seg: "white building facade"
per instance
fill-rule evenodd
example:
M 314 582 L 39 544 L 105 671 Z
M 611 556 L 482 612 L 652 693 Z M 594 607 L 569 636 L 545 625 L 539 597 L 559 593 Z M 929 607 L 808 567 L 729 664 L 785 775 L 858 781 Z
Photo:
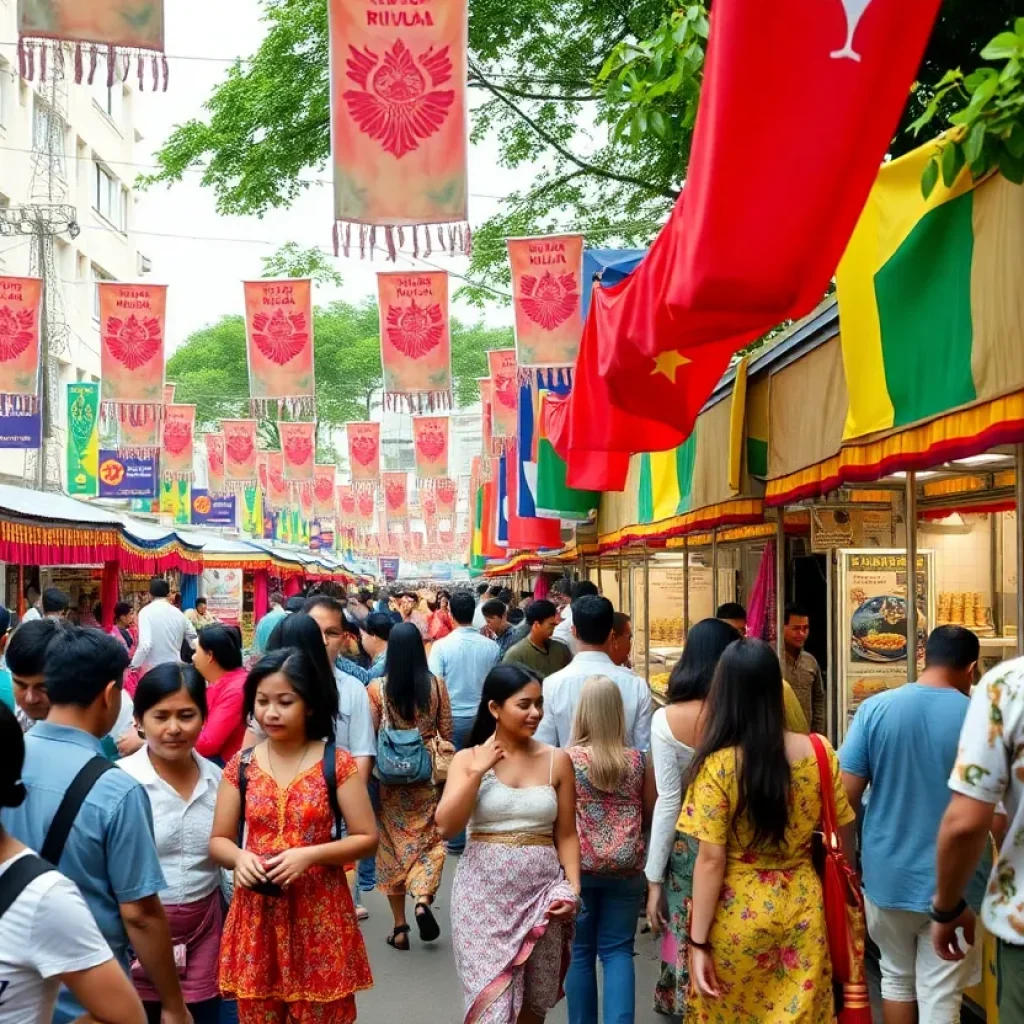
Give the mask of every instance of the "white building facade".
M 65 203 L 74 207 L 80 232 L 73 240 L 67 232 L 54 242 L 55 269 L 68 331 L 67 341 L 51 358 L 50 369 L 59 382 L 59 404 L 52 412 L 60 443 L 61 480 L 66 472 L 66 384 L 100 379 L 100 356 L 97 282 L 107 280 L 137 281 L 149 268 L 133 234 L 135 199 L 132 184 L 139 172 L 135 154 L 141 138 L 134 121 L 135 93 L 118 73 L 108 89 L 105 63 L 101 59 L 92 85 L 75 85 L 70 78 L 57 90 L 50 82 L 31 83 L 19 78 L 16 48 L 16 0 L 0 0 L 0 211 L 32 203 Z M 33 242 L 27 236 L 0 236 L 0 275 L 28 275 Z M 23 451 L 0 450 L 0 479 L 17 484 L 25 479 L 27 460 Z M 63 138 L 63 161 L 52 171 L 51 161 L 40 157 L 55 129 Z

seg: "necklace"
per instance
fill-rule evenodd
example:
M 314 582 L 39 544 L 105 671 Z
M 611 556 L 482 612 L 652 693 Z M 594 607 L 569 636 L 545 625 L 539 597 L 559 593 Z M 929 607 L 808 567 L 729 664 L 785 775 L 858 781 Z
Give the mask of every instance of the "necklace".
M 303 749 L 297 764 L 288 780 L 284 785 L 290 784 L 299 773 L 301 769 L 311 745 L 310 741 L 307 741 Z M 282 785 L 277 772 L 274 766 L 270 743 L 267 744 L 267 754 L 268 764 L 272 775 L 279 785 Z

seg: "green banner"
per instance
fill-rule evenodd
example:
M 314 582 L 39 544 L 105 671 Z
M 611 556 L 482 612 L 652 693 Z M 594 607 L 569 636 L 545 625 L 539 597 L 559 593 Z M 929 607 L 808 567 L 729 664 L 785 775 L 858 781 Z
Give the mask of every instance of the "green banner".
M 99 454 L 98 417 L 99 409 L 99 383 L 79 382 L 67 384 L 68 435 L 67 454 L 67 481 L 68 493 L 73 496 L 94 497 L 98 495 L 98 460 Z
M 182 479 L 174 480 L 162 479 L 160 487 L 160 513 L 165 516 L 170 516 L 174 525 L 189 526 L 191 522 L 191 482 Z
M 263 538 L 263 520 L 262 491 L 257 487 L 246 487 L 243 493 L 242 530 L 255 538 Z

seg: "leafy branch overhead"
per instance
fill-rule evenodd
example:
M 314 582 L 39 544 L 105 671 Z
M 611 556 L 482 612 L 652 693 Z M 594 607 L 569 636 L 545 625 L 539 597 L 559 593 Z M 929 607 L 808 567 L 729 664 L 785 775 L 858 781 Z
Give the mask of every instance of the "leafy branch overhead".
M 965 76 L 959 68 L 948 71 L 938 85 L 935 95 L 912 127 L 915 133 L 932 126 L 944 104 L 958 101 L 959 107 L 947 119 L 955 127 L 937 145 L 936 153 L 926 166 L 922 176 L 922 192 L 926 198 L 934 191 L 940 176 L 947 187 L 951 187 L 966 164 L 975 180 L 996 169 L 1015 184 L 1024 183 L 1024 20 L 1016 18 L 1012 30 L 1001 32 L 981 50 L 980 57 L 987 62 L 1002 63 L 1002 67 L 982 66 Z

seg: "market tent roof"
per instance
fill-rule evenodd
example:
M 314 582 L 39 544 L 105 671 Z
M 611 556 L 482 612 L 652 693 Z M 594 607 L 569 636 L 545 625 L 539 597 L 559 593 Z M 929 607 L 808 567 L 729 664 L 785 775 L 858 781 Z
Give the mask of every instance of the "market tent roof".
M 0 514 L 5 512 L 22 517 L 74 524 L 91 524 L 107 526 L 118 526 L 122 524 L 122 517 L 115 513 L 59 493 L 44 492 L 0 483 Z

